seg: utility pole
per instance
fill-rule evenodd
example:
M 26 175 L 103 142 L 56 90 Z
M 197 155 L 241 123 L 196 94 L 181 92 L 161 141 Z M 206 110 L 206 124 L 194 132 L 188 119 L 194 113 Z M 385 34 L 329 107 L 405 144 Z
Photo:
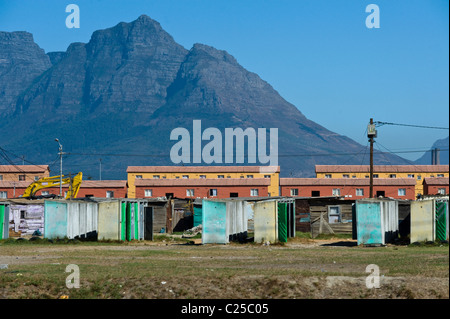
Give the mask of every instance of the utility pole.
M 60 143 L 58 138 L 56 138 L 55 141 L 58 142 L 59 146 L 59 153 L 58 153 L 60 157 L 60 191 L 59 196 L 62 197 L 62 157 L 63 153 L 62 151 L 63 149 L 61 144 Z
M 373 198 L 373 152 L 373 148 L 374 138 L 377 137 L 377 132 L 375 126 L 373 122 L 373 118 L 370 118 L 370 123 L 367 128 L 368 136 L 370 144 L 370 181 L 369 198 Z
M 100 160 L 100 165 L 99 174 L 100 172 L 99 176 L 101 177 L 99 179 L 101 182 L 102 178 L 102 174 L 101 176 L 102 172 L 102 159 L 100 158 L 99 162 Z

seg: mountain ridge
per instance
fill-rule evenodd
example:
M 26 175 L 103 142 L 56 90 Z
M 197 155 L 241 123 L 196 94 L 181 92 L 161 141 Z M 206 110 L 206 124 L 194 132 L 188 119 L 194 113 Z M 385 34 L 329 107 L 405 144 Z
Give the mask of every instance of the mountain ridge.
M 9 93 L 17 95 L 14 112 L 6 112 L 0 116 L 3 130 L 8 133 L 4 147 L 14 149 L 19 145 L 28 151 L 27 157 L 36 162 L 53 161 L 56 153 L 55 137 L 59 138 L 66 150 L 72 154 L 66 159 L 67 167 L 79 167 L 94 176 L 96 169 L 92 168 L 99 156 L 78 154 L 117 154 L 103 159 L 103 167 L 111 167 L 102 176 L 113 178 L 123 178 L 127 165 L 171 165 L 169 155 L 171 146 L 175 143 L 169 139 L 171 130 L 177 127 L 191 128 L 193 120 L 202 120 L 202 127 L 230 128 L 279 128 L 279 164 L 287 174 L 305 177 L 314 175 L 314 164 L 361 164 L 368 159 L 366 148 L 349 138 L 338 134 L 306 118 L 298 108 L 284 99 L 270 84 L 240 65 L 234 57 L 224 50 L 220 50 L 205 44 L 195 43 L 189 51 L 177 43 L 172 36 L 162 29 L 161 24 L 142 14 L 138 19 L 129 23 L 121 22 L 110 28 L 94 31 L 88 43 L 72 43 L 65 52 L 43 53 L 47 62 L 46 68 L 21 90 Z M 378 158 L 378 163 L 394 163 L 405 164 L 406 160 L 394 155 Z M 141 153 L 153 156 L 118 156 L 118 154 L 132 154 Z M 336 156 L 323 156 L 319 154 L 336 154 Z M 0 102 L 0 109 L 7 107 Z

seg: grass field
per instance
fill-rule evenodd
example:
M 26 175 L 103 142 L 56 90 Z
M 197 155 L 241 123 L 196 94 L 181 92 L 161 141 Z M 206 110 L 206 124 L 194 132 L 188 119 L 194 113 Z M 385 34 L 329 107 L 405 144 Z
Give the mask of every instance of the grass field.
M 264 245 L 254 243 L 219 245 L 194 245 L 179 236 L 169 237 L 161 234 L 151 242 L 83 242 L 63 241 L 50 243 L 44 240 L 30 241 L 0 240 L 0 265 L 8 265 L 0 270 L 0 298 L 50 298 L 91 299 L 154 298 L 177 299 L 181 298 L 198 299 L 260 299 L 326 299 L 347 298 L 357 299 L 378 298 L 429 298 L 436 299 L 449 298 L 449 244 L 391 245 L 383 247 L 360 247 L 346 235 L 339 238 L 325 237 L 313 240 L 306 234 L 297 234 L 297 238 L 291 238 L 286 244 Z M 370 264 L 378 265 L 380 273 L 380 288 L 367 289 L 366 279 L 369 274 L 365 268 Z M 66 279 L 71 273 L 65 271 L 68 264 L 78 265 L 80 273 L 80 288 L 67 288 Z

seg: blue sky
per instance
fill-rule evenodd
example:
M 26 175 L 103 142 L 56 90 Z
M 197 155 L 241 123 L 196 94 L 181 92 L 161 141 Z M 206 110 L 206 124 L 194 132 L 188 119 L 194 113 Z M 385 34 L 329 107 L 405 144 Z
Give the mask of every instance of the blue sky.
M 71 42 L 88 42 L 93 31 L 110 27 L 120 22 L 131 22 L 144 13 L 161 23 L 162 27 L 173 36 L 176 41 L 189 50 L 194 43 L 204 43 L 229 52 L 248 70 L 256 73 L 275 88 L 286 100 L 298 107 L 305 116 L 333 131 L 347 136 L 367 146 L 366 127 L 371 116 L 376 121 L 429 126 L 449 127 L 449 0 L 443 0 L 268 0 L 88 0 L 0 0 L 0 31 L 27 31 L 32 33 L 36 42 L 46 51 L 65 51 Z M 428 149 L 434 141 L 448 136 L 448 130 L 438 130 L 385 125 L 379 128 L 376 149 L 402 152 Z M 366 16 L 365 7 L 373 2 L 380 7 L 380 29 L 368 29 L 365 24 Z M 80 7 L 80 29 L 69 29 L 65 27 L 66 6 L 73 3 Z M 414 160 L 423 153 L 401 153 L 403 157 Z

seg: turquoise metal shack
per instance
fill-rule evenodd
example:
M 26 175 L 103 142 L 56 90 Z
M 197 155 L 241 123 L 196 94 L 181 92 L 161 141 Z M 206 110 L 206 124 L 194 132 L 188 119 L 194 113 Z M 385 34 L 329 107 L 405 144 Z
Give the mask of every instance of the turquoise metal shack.
M 393 241 L 398 238 L 399 234 L 398 209 L 398 201 L 387 199 L 369 199 L 365 200 L 357 200 L 355 205 L 356 235 L 358 245 L 384 245 Z

